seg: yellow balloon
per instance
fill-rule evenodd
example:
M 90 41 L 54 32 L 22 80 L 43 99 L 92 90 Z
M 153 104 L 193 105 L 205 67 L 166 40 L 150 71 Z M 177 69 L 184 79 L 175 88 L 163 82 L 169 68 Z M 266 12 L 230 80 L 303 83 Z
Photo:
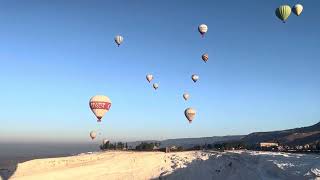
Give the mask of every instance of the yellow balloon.
M 291 7 L 287 5 L 283 5 L 281 6 L 278 8 L 277 8 L 275 12 L 277 17 L 283 21 L 284 22 L 287 20 L 291 13 Z
M 303 10 L 303 6 L 300 4 L 296 4 L 292 9 L 293 12 L 298 16 L 301 14 Z

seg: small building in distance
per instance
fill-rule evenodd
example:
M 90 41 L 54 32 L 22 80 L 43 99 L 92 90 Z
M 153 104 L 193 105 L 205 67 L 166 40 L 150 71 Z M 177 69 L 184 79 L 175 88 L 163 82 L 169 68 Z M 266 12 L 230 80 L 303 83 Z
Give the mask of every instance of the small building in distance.
M 174 146 L 168 146 L 164 148 L 162 148 L 159 150 L 167 153 L 173 152 L 178 150 L 178 148 L 177 147 L 173 145 Z
M 173 151 L 177 150 L 177 148 L 174 144 L 173 146 L 170 146 L 170 150 Z
M 270 142 L 263 142 L 259 143 L 259 146 L 261 150 L 274 150 L 280 145 L 278 143 Z
M 154 145 L 153 148 L 153 150 L 159 150 L 160 148 L 158 146 Z
M 267 147 L 265 148 L 273 147 L 277 147 L 280 145 L 277 143 L 273 143 L 265 142 L 261 142 L 260 145 L 260 147 Z

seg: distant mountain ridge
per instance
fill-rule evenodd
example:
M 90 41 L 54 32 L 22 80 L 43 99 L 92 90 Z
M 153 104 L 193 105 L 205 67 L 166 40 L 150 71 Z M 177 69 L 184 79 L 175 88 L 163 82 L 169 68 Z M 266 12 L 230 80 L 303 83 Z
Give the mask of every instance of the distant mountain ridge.
M 129 142 L 128 141 L 128 145 L 134 148 L 134 147 L 138 145 L 142 142 L 160 142 L 160 147 L 174 146 L 181 146 L 185 148 L 189 148 L 198 145 L 211 144 L 236 141 L 241 141 L 247 144 L 256 144 L 262 142 L 278 142 L 282 144 L 291 145 L 302 145 L 316 142 L 320 140 L 320 122 L 317 123 L 311 126 L 304 127 L 284 130 L 265 132 L 257 132 L 251 133 L 247 135 L 241 135 L 219 136 L 208 137 L 190 138 L 182 138 L 162 140 L 163 141 L 152 140 Z
M 252 133 L 240 139 L 244 142 L 248 144 L 256 144 L 260 142 L 278 142 L 282 144 L 293 145 L 299 145 L 312 143 L 318 141 L 320 141 L 320 122 L 318 122 L 318 123 L 311 126 L 304 127 L 285 130 L 276 131 L 264 132 L 258 132 Z

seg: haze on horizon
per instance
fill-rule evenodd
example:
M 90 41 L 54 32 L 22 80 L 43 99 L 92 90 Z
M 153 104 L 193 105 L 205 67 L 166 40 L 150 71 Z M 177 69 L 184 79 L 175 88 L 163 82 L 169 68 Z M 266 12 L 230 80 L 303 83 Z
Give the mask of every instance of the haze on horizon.
M 285 25 L 274 16 L 274 9 L 280 5 L 286 3 L 292 6 L 293 1 L 249 1 L 182 1 L 98 1 L 68 1 L 30 0 L 28 1 L 1 1 L 0 6 L 0 100 L 0 142 L 16 141 L 35 142 L 49 141 L 56 142 L 90 142 L 88 135 L 91 130 L 99 130 L 101 134 L 98 139 L 106 137 L 112 140 L 122 140 L 129 141 L 138 140 L 247 134 L 251 132 L 277 130 L 311 125 L 320 121 L 320 53 L 319 39 L 320 35 L 319 12 L 320 1 L 300 1 L 304 6 L 304 13 L 298 17 L 292 14 Z M 99 125 L 88 106 L 89 98 L 97 94 L 108 95 L 114 103 Z M 182 111 L 189 106 L 196 108 L 198 113 L 191 126 L 186 120 Z M 146 73 L 152 73 L 160 86 L 155 92 L 145 78 Z M 207 23 L 209 31 L 203 40 L 196 29 L 200 23 Z M 124 38 L 123 44 L 118 49 L 112 40 L 116 34 L 121 34 Z M 209 53 L 209 60 L 206 64 L 201 61 L 201 53 Z M 190 78 L 193 73 L 199 74 L 200 78 L 195 85 Z M 186 91 L 192 95 L 188 102 L 183 101 L 182 95 Z

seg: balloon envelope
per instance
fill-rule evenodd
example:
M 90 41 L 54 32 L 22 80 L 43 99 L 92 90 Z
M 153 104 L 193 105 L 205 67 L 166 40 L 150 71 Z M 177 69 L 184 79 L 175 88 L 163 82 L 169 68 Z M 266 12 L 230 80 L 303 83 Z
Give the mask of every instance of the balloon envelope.
M 154 89 L 157 90 L 159 86 L 158 83 L 154 83 L 153 86 Z
M 194 119 L 196 114 L 196 110 L 192 108 L 187 108 L 184 113 L 186 117 L 190 124 Z
M 151 74 L 147 74 L 146 77 L 147 81 L 150 83 L 153 79 L 153 75 Z
M 123 41 L 123 37 L 119 35 L 117 35 L 114 40 L 115 40 L 116 43 L 119 47 L 120 45 Z
M 298 16 L 302 13 L 303 9 L 303 6 L 300 4 L 296 4 L 292 9 L 292 10 L 294 13 L 295 14 Z
M 94 113 L 98 120 L 99 123 L 103 117 L 104 116 L 106 112 L 108 112 L 111 106 L 111 99 L 110 101 L 109 97 L 102 95 L 96 95 L 91 98 L 89 102 L 89 105 L 93 113 Z
M 199 76 L 195 74 L 193 74 L 192 77 L 191 77 L 194 82 L 196 82 L 199 78 Z
M 276 16 L 284 22 L 287 20 L 291 13 L 291 9 L 290 6 L 286 5 L 284 5 L 280 6 L 279 8 L 277 8 L 275 12 Z
M 110 141 L 108 139 L 104 139 L 103 142 L 103 144 L 106 144 Z
M 202 60 L 205 62 L 207 62 L 209 58 L 207 53 L 206 53 L 202 55 Z
M 188 93 L 184 93 L 183 96 L 184 99 L 187 100 L 189 99 L 190 95 Z
M 198 26 L 198 30 L 202 36 L 208 31 L 208 28 L 206 24 L 202 24 Z
M 90 136 L 92 140 L 96 138 L 96 134 L 97 135 L 95 131 L 91 131 L 90 134 Z

